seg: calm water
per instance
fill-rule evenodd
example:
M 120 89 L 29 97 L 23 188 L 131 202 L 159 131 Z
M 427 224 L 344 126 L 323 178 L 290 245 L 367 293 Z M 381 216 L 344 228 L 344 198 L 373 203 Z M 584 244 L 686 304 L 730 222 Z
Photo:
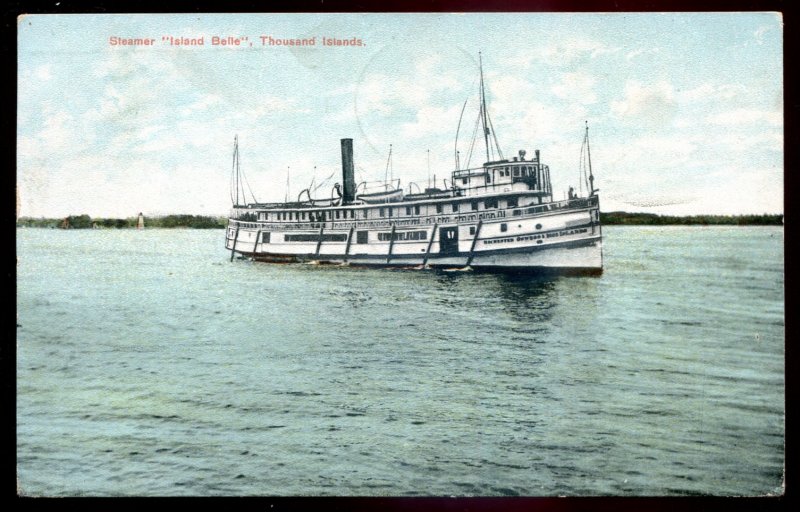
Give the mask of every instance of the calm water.
M 606 227 L 603 277 L 513 279 L 502 275 L 354 269 L 228 261 L 222 230 L 116 230 L 74 231 L 18 229 L 17 459 L 19 491 L 30 495 L 541 495 L 759 495 L 781 492 L 784 457 L 784 325 L 783 228 L 684 227 L 676 228 Z

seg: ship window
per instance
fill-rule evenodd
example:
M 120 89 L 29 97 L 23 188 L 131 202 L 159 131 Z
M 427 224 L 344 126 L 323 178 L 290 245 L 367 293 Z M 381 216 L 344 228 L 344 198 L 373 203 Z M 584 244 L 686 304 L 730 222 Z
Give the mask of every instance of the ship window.
M 387 208 L 388 212 L 388 217 L 392 217 L 393 215 L 393 208 L 389 207 Z
M 471 208 L 473 211 L 477 211 L 479 207 L 479 202 L 477 201 L 473 201 L 471 204 Z
M 459 211 L 459 207 L 458 203 L 452 203 L 452 209 L 453 213 L 455 213 Z
M 489 184 L 491 183 L 491 175 L 487 174 L 486 177 L 486 183 Z
M 509 198 L 507 201 L 507 208 L 516 208 L 518 204 L 518 198 L 514 197 L 515 198 Z
M 442 213 L 442 204 L 440 203 L 438 204 L 436 204 L 436 213 Z
M 357 234 L 357 244 L 367 244 L 368 242 L 368 231 L 358 231 Z
M 469 230 L 469 234 L 472 235 L 474 235 L 476 231 L 476 227 L 474 226 L 470 226 Z
M 351 209 L 350 212 L 350 218 L 353 219 L 355 218 L 355 211 Z
M 379 212 L 380 217 L 384 217 L 385 215 L 385 208 L 380 207 Z
M 368 211 L 369 210 L 365 209 L 361 211 L 363 216 L 362 218 L 367 219 L 368 217 Z
M 347 240 L 347 234 L 321 234 L 323 235 L 315 234 L 286 234 L 283 239 L 288 242 L 315 242 L 319 241 L 328 242 L 343 242 Z
M 520 171 L 519 167 L 514 167 L 513 170 L 513 176 L 518 177 L 520 176 Z
M 484 208 L 487 209 L 493 208 L 497 208 L 497 199 L 487 199 L 484 203 Z
M 462 184 L 465 184 L 465 186 L 468 182 L 468 178 L 463 178 L 462 180 Z
M 270 232 L 263 232 L 262 235 L 262 243 L 270 243 Z
M 506 223 L 502 223 L 500 226 L 500 231 L 502 232 L 506 232 L 507 230 L 507 225 Z
M 415 205 L 414 208 L 414 213 L 417 215 L 421 214 L 420 213 L 420 207 L 419 205 Z
M 510 175 L 510 171 L 508 167 L 505 167 L 503 171 L 503 176 L 508 176 Z
M 400 231 L 393 234 L 390 232 L 378 232 L 378 241 L 388 241 L 392 239 L 396 241 L 419 240 L 427 240 L 427 231 Z
M 412 208 L 409 206 L 407 206 L 406 209 L 406 215 L 411 215 Z
M 341 211 L 340 210 L 336 210 L 335 215 L 336 219 L 339 219 L 341 214 Z

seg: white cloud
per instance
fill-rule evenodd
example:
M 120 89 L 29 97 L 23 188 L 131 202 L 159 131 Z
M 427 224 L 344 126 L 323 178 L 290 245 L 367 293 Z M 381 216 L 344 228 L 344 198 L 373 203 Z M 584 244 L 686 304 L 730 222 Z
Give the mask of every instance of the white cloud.
M 710 123 L 725 126 L 737 126 L 757 124 L 766 124 L 774 126 L 780 126 L 783 122 L 783 114 L 779 112 L 740 108 L 709 116 L 707 120 Z
M 209 109 L 209 107 L 220 104 L 222 101 L 219 95 L 208 93 L 202 95 L 199 99 L 182 109 L 181 114 L 185 116 L 198 112 L 204 112 Z
M 577 72 L 569 72 L 562 75 L 561 80 L 557 85 L 553 86 L 552 91 L 558 97 L 568 101 L 576 101 L 582 104 L 592 104 L 597 101 L 597 97 L 594 91 L 596 80 L 590 75 L 579 71 Z
M 628 52 L 625 56 L 626 60 L 630 61 L 642 55 L 646 55 L 651 54 L 651 55 L 660 54 L 661 52 L 660 48 L 648 48 L 644 49 L 639 49 L 632 51 Z
M 45 64 L 36 68 L 33 73 L 33 76 L 37 79 L 41 81 L 48 81 L 52 79 L 51 66 L 50 64 Z
M 446 108 L 431 106 L 426 106 L 417 110 L 415 121 L 401 124 L 401 134 L 405 137 L 413 139 L 429 135 L 434 135 L 446 133 L 454 133 L 455 128 L 453 125 L 454 120 L 457 120 L 461 109 L 461 105 L 456 105 L 450 108 Z
M 604 55 L 616 53 L 620 51 L 620 47 L 612 47 L 600 42 L 589 39 L 575 38 L 553 43 L 541 49 L 540 53 L 541 57 L 553 63 L 559 63 L 563 65 L 568 65 L 580 58 L 586 57 L 595 58 Z
M 512 53 L 499 59 L 503 69 L 526 69 L 543 64 L 560 67 L 569 67 L 580 59 L 587 58 L 594 59 L 601 56 L 618 53 L 621 49 L 620 47 L 612 47 L 602 42 L 586 38 L 566 38 L 568 39 L 556 40 L 550 39 L 547 43 L 534 47 L 523 52 Z
M 49 116 L 45 119 L 43 128 L 39 135 L 45 147 L 50 151 L 63 149 L 68 145 L 71 134 L 67 124 L 71 121 L 71 116 L 64 112 L 60 111 Z
M 686 91 L 680 91 L 675 94 L 681 102 L 691 102 L 698 101 L 710 98 L 718 89 L 713 85 L 708 83 L 704 83 L 694 88 Z
M 660 82 L 652 84 L 645 84 L 631 80 L 626 83 L 624 90 L 624 99 L 611 102 L 611 111 L 617 118 L 633 124 L 640 124 L 654 126 L 663 126 L 671 122 L 675 114 L 677 108 L 674 91 L 672 85 L 666 82 Z
M 779 131 L 762 131 L 760 130 L 756 133 L 739 133 L 728 131 L 717 134 L 713 137 L 713 142 L 725 151 L 739 153 L 744 152 L 748 152 L 754 149 L 782 152 L 784 147 L 783 133 Z
M 699 85 L 691 89 L 683 91 L 676 91 L 675 96 L 678 101 L 683 102 L 715 101 L 720 102 L 732 100 L 736 98 L 745 96 L 747 92 L 747 88 L 740 84 L 727 84 L 717 85 L 707 82 Z

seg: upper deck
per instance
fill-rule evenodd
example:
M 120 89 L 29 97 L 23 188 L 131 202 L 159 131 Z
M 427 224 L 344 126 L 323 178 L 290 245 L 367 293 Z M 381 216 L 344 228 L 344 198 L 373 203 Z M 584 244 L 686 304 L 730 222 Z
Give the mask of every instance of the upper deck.
M 240 211 L 245 210 L 267 212 L 338 210 L 360 210 L 365 208 L 382 209 L 387 206 L 413 208 L 418 210 L 423 205 L 438 206 L 441 210 L 441 205 L 463 198 L 487 200 L 488 204 L 496 203 L 506 196 L 533 198 L 537 204 L 552 201 L 552 187 L 550 181 L 549 166 L 540 163 L 538 149 L 534 159 L 526 160 L 524 151 L 519 151 L 519 156 L 512 159 L 488 162 L 481 167 L 452 171 L 450 185 L 445 189 L 427 188 L 423 191 L 414 183 L 409 184 L 409 194 L 404 194 L 402 188 L 387 190 L 382 194 L 355 194 L 353 201 L 343 205 L 340 197 L 322 200 L 312 199 L 307 195 L 309 200 L 277 203 L 254 203 L 243 205 L 236 205 L 234 209 Z M 411 194 L 412 186 L 416 186 L 419 192 Z

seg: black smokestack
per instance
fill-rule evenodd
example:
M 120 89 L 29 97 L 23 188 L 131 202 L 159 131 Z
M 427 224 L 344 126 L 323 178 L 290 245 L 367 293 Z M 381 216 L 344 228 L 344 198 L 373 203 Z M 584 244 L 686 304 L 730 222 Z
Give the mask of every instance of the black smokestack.
M 343 193 L 342 200 L 343 204 L 348 204 L 353 202 L 355 197 L 355 192 L 356 186 L 354 176 L 353 150 L 352 139 L 341 139 L 342 168 L 343 176 Z

